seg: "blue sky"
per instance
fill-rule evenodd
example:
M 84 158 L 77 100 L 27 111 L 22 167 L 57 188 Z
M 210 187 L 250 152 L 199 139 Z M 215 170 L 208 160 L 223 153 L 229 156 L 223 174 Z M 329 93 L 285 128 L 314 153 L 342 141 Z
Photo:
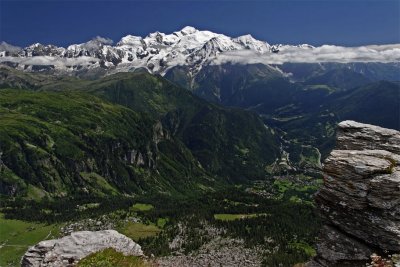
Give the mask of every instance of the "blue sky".
M 352 0 L 285 1 L 218 0 L 186 1 L 136 1 L 120 0 L 116 1 L 106 0 L 101 1 L 93 0 L 80 1 L 76 0 L 64 1 L 55 0 L 39 1 L 35 0 L 25 1 L 0 0 L 0 40 L 16 45 L 23 46 L 36 42 L 47 44 L 49 43 L 65 46 L 69 44 L 84 42 L 96 36 L 108 37 L 116 42 L 123 36 L 129 34 L 144 36 L 151 32 L 158 31 L 169 33 L 188 25 L 234 36 L 251 33 L 254 37 L 272 43 L 286 43 L 290 44 L 307 43 L 314 45 L 329 44 L 352 46 L 371 44 L 400 43 L 400 0 L 364 0 Z

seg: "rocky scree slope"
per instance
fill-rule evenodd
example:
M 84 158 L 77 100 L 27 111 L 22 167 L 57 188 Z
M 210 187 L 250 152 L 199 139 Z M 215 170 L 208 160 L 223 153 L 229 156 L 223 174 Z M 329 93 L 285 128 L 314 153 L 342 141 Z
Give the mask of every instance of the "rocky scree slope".
M 337 145 L 325 162 L 324 169 L 325 176 L 323 185 L 316 196 L 316 203 L 321 216 L 325 222 L 320 234 L 319 241 L 317 245 L 317 256 L 308 266 L 316 267 L 323 266 L 364 266 L 373 253 L 382 254 L 400 253 L 400 132 L 371 125 L 358 123 L 353 121 L 343 121 L 338 125 Z

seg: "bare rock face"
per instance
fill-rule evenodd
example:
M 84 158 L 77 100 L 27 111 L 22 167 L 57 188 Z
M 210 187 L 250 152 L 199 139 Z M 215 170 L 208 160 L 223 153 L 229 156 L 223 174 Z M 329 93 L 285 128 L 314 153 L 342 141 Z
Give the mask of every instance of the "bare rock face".
M 359 123 L 354 121 L 342 121 L 338 126 L 337 145 L 337 149 L 344 150 L 362 150 L 366 149 L 373 150 L 384 150 L 400 155 L 400 132 L 395 130 L 383 128 L 378 126 L 371 125 Z
M 320 214 L 324 221 L 324 225 L 321 231 L 317 248 L 317 255 L 308 266 L 365 266 L 373 253 L 385 254 L 398 253 L 400 249 L 400 132 L 371 125 L 358 123 L 353 121 L 344 121 L 338 125 L 337 149 L 331 152 L 330 156 L 326 159 L 324 167 L 324 184 L 316 196 L 316 203 Z
M 22 259 L 21 264 L 22 267 L 52 267 L 73 266 L 80 260 L 90 254 L 109 248 L 113 248 L 117 251 L 123 253 L 124 255 L 143 256 L 143 253 L 140 246 L 127 237 L 114 230 L 105 230 L 103 231 L 87 231 L 73 232 L 71 235 L 58 239 L 42 241 L 36 245 L 28 249 Z

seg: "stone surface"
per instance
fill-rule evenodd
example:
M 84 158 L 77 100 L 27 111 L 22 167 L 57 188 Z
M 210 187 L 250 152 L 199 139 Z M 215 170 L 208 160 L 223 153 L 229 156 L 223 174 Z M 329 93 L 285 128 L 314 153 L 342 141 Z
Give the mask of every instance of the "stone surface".
M 400 155 L 400 132 L 395 130 L 383 128 L 378 126 L 367 124 L 360 123 L 353 121 L 349 121 L 344 121 L 338 124 L 337 135 L 337 141 L 336 148 L 343 150 L 361 150 L 368 149 L 372 150 L 379 149 L 388 151 Z
M 314 265 L 308 265 L 311 266 L 334 266 L 335 263 L 337 267 L 341 266 L 353 266 L 351 262 L 348 262 L 348 255 L 352 255 L 353 260 L 363 260 L 368 259 L 373 252 L 369 247 L 362 243 L 352 238 L 330 226 L 324 225 L 321 231 L 320 237 L 320 241 L 317 246 L 317 251 L 324 251 L 323 259 L 321 256 L 319 259 L 319 263 Z
M 317 255 L 308 266 L 365 266 L 372 253 L 384 254 L 398 253 L 400 249 L 400 133 L 397 131 L 351 121 L 344 121 L 338 125 L 337 147 L 324 162 L 324 184 L 316 195 L 316 204 L 324 223 L 317 247 Z
M 58 239 L 42 241 L 30 248 L 28 250 L 23 257 L 21 263 L 21 267 L 54 267 L 71 266 L 89 254 L 103 250 L 107 248 L 113 248 L 125 255 L 144 256 L 140 246 L 127 237 L 114 230 L 105 230 L 103 231 L 87 231 L 73 232 L 71 235 Z

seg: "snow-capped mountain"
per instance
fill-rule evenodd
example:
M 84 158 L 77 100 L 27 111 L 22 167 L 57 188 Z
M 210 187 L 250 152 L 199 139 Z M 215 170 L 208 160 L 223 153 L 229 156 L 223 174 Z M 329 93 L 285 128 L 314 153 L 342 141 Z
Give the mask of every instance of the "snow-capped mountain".
M 187 26 L 180 30 L 169 34 L 154 32 L 143 38 L 139 36 L 127 35 L 114 45 L 112 40 L 105 38 L 97 37 L 85 43 L 71 45 L 66 48 L 37 43 L 24 48 L 13 46 L 4 42 L 0 44 L 0 63 L 7 64 L 16 68 L 28 71 L 41 71 L 66 72 L 99 71 L 103 74 L 141 69 L 163 75 L 170 69 L 177 66 L 187 66 L 191 75 L 198 73 L 205 65 L 230 63 L 241 64 L 247 64 L 260 63 L 265 65 L 280 64 L 287 62 L 302 63 L 337 62 L 341 63 L 358 62 L 397 62 L 400 58 L 400 44 L 378 46 L 346 47 L 327 45 L 316 47 L 307 44 L 295 45 L 272 45 L 254 38 L 250 35 L 244 35 L 235 38 L 205 30 L 200 30 Z
M 207 63 L 220 54 L 229 51 L 251 50 L 260 54 L 272 52 L 270 44 L 254 39 L 250 34 L 234 38 L 208 31 L 203 31 L 187 26 L 181 30 L 168 34 L 158 32 L 152 33 L 143 38 L 139 36 L 127 35 L 114 45 L 110 39 L 97 37 L 85 43 L 71 45 L 66 48 L 49 45 L 45 45 L 37 43 L 24 48 L 19 48 L 3 42 L 0 46 L 0 61 L 16 64 L 20 68 L 29 70 L 31 65 L 52 66 L 56 69 L 73 71 L 84 65 L 89 68 L 104 68 L 111 72 L 118 71 L 125 71 L 140 68 L 144 68 L 151 72 L 164 74 L 169 68 L 179 65 L 187 65 L 193 67 L 193 71 L 199 70 L 203 64 Z M 82 58 L 86 60 L 73 60 Z

